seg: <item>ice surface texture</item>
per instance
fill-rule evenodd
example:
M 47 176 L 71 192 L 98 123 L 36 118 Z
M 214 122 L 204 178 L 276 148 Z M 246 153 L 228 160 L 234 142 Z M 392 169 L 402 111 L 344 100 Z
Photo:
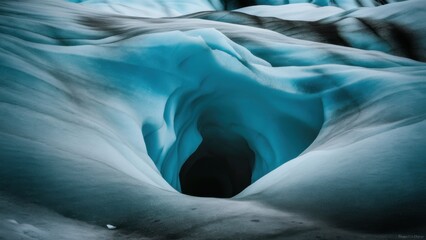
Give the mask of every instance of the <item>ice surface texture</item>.
M 311 239 L 316 237 L 354 239 L 368 235 L 368 239 L 393 236 L 397 233 L 424 233 L 426 214 L 425 118 L 426 114 L 426 6 L 423 1 L 253 1 L 249 4 L 236 1 L 135 1 L 121 1 L 2 0 L 0 7 L 0 235 L 10 239 L 81 239 L 84 234 L 94 239 L 147 238 L 164 239 Z M 238 175 L 253 183 L 232 199 L 198 198 L 181 194 L 181 181 L 191 170 L 180 171 L 186 160 L 201 157 L 225 157 L 233 177 L 228 178 L 231 196 L 243 189 Z M 105 228 L 107 224 L 117 227 L 110 232 Z M 244 7 L 231 12 L 224 10 Z

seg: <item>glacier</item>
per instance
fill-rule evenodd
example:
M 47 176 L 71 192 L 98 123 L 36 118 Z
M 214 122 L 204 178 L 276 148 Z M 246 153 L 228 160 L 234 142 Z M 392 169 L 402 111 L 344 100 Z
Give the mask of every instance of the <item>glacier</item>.
M 184 0 L 21 0 L 1 0 L 0 9 L 0 239 L 394 239 L 426 236 L 426 5 L 423 0 L 392 1 L 354 0 L 260 0 L 254 1 Z

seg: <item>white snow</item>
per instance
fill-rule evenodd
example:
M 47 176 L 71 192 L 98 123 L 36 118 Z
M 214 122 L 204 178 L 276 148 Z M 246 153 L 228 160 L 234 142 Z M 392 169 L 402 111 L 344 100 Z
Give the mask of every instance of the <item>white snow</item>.
M 113 230 L 117 228 L 116 226 L 109 224 L 106 225 L 106 226 L 109 230 Z
M 424 1 L 416 0 L 374 7 L 373 1 L 362 1 L 364 8 L 358 8 L 354 1 L 337 1 L 337 6 L 325 1 L 303 2 L 280 6 L 255 6 L 234 10 L 261 17 L 272 17 L 283 20 L 332 25 L 342 44 L 333 44 L 317 36 L 326 33 L 309 31 L 298 25 L 282 33 L 275 29 L 187 17 L 165 18 L 205 11 L 224 10 L 221 1 L 182 1 L 85 1 L 74 3 L 56 0 L 38 1 L 34 0 L 20 1 L 4 0 L 0 5 L 0 195 L 18 197 L 26 203 L 12 204 L 10 200 L 5 201 L 16 213 L 0 205 L 1 232 L 20 237 L 27 231 L 33 238 L 56 239 L 59 233 L 49 221 L 37 224 L 37 217 L 58 221 L 65 235 L 80 228 L 95 235 L 120 238 L 126 236 L 110 235 L 125 229 L 135 230 L 136 238 L 174 237 L 199 239 L 205 236 L 233 239 L 237 236 L 244 239 L 288 236 L 297 239 L 313 239 L 318 232 L 330 238 L 360 239 L 364 230 L 383 224 L 395 224 L 403 220 L 420 230 L 426 213 L 426 164 L 424 160 L 426 100 L 425 27 Z M 205 138 L 225 140 L 215 143 L 218 148 L 237 148 L 220 145 L 242 137 L 255 154 L 251 185 L 232 199 L 197 198 L 180 194 L 179 170 Z M 372 31 L 363 21 L 373 21 L 386 27 L 387 31 Z M 34 218 L 26 215 L 32 209 L 38 209 Z M 379 232 L 370 238 L 390 237 Z M 68 239 L 78 239 L 77 233 Z

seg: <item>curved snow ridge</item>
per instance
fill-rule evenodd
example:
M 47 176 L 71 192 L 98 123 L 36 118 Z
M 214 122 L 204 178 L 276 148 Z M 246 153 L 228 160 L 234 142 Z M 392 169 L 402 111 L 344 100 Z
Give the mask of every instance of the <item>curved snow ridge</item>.
M 242 8 L 250 10 L 253 6 L 266 5 L 261 7 L 265 9 L 274 7 L 273 13 L 281 8 L 278 7 L 289 5 L 311 4 L 317 6 L 328 6 L 346 9 L 356 9 L 362 7 L 373 7 L 387 4 L 400 2 L 404 0 L 324 0 L 253 0 L 249 1 L 239 0 L 209 0 L 205 1 L 189 0 L 184 1 L 156 0 L 144 0 L 140 1 L 132 0 L 74 0 L 65 0 L 67 1 L 82 4 L 109 12 L 114 13 L 136 16 L 144 15 L 146 17 L 171 17 L 204 11 L 214 11 L 233 10 Z
M 49 0 L 44 6 L 35 1 L 16 2 L 5 1 L 0 4 L 1 19 L 0 66 L 1 77 L 0 96 L 0 189 L 2 194 L 17 196 L 26 201 L 36 203 L 65 216 L 101 226 L 111 225 L 136 232 L 137 236 L 196 239 L 203 236 L 231 239 L 237 235 L 249 239 L 283 236 L 312 238 L 318 233 L 334 232 L 349 239 L 360 237 L 356 231 L 365 230 L 380 232 L 423 227 L 426 214 L 426 169 L 423 159 L 426 101 L 426 63 L 381 52 L 292 38 L 276 31 L 241 25 L 187 18 L 179 19 L 147 19 L 107 14 L 84 5 L 64 4 Z M 196 153 L 217 156 L 230 156 L 237 162 L 227 170 L 232 170 L 241 163 L 252 171 L 247 175 L 252 184 L 233 199 L 198 198 L 181 194 L 181 171 L 186 161 Z M 405 14 L 401 22 L 408 23 L 410 16 Z M 388 38 L 373 38 L 381 43 Z M 183 224 L 176 224 L 176 219 L 182 220 Z
M 17 17 L 29 19 L 24 23 L 19 25 L 25 32 L 17 37 L 33 42 L 58 45 L 85 45 L 110 43 L 144 34 L 177 30 L 185 31 L 203 28 L 215 28 L 233 40 L 248 47 L 250 51 L 258 56 L 255 49 L 250 49 L 251 45 L 262 45 L 266 42 L 283 43 L 294 43 L 294 38 L 308 41 L 303 45 L 310 45 L 314 51 L 318 52 L 325 47 L 317 43 L 334 44 L 328 52 L 334 52 L 335 45 L 339 45 L 371 51 L 378 51 L 405 57 L 419 61 L 425 61 L 424 57 L 426 52 L 426 35 L 424 34 L 422 22 L 426 20 L 424 14 L 425 7 L 422 1 L 416 0 L 372 8 L 366 8 L 334 14 L 316 21 L 306 21 L 303 11 L 294 13 L 299 20 L 280 19 L 273 17 L 261 17 L 238 12 L 201 12 L 179 18 L 161 19 L 147 18 L 142 14 L 135 17 L 123 15 L 109 14 L 101 10 L 74 4 L 66 4 L 68 9 L 66 13 L 60 15 L 49 12 L 60 12 L 63 4 L 55 1 L 47 1 L 49 8 L 42 8 L 37 4 L 27 3 L 29 9 L 36 9 L 37 11 L 28 13 L 24 7 L 18 9 L 5 3 L 4 10 L 5 15 L 2 22 L 3 32 L 16 36 L 15 29 Z M 312 16 L 316 16 L 324 11 L 322 7 L 317 7 L 312 9 L 312 5 L 304 4 L 285 5 L 289 11 L 304 9 L 312 11 Z M 37 26 L 41 27 L 41 31 L 33 32 Z M 210 21 L 195 20 L 195 18 L 205 19 Z M 54 23 L 63 22 L 61 27 Z M 275 65 L 275 60 L 267 60 Z M 251 27 L 244 27 L 240 25 L 247 25 Z
M 423 13 L 426 9 L 423 1 L 412 1 L 372 8 L 365 8 L 347 11 L 333 7 L 319 7 L 309 4 L 297 4 L 283 5 L 278 9 L 272 6 L 258 6 L 240 9 L 232 12 L 203 12 L 193 14 L 185 17 L 197 18 L 228 23 L 246 25 L 258 28 L 267 29 L 294 38 L 312 41 L 321 42 L 361 49 L 379 51 L 418 60 L 425 61 L 426 46 L 424 44 L 426 37 L 423 22 L 426 18 Z

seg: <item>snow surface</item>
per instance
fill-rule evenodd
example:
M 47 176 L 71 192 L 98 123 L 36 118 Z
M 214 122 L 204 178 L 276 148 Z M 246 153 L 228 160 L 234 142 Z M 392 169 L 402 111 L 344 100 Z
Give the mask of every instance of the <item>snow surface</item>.
M 30 0 L 22 1 L 2 0 L 0 8 L 0 236 L 9 239 L 59 239 L 81 239 L 82 234 L 94 239 L 158 238 L 163 239 L 283 239 L 341 238 L 348 239 L 394 238 L 399 233 L 424 233 L 426 218 L 426 164 L 425 160 L 426 77 L 426 6 L 423 0 L 412 0 L 380 6 L 374 1 L 290 1 L 290 5 L 274 6 L 288 1 L 255 1 L 269 6 L 251 6 L 224 13 L 228 6 L 238 6 L 237 1 L 227 6 L 220 1 L 147 1 L 125 0 L 95 1 Z M 232 199 L 199 198 L 180 194 L 179 169 L 205 138 L 231 140 L 242 137 L 255 154 L 251 185 Z M 107 225 L 117 228 L 108 232 Z

